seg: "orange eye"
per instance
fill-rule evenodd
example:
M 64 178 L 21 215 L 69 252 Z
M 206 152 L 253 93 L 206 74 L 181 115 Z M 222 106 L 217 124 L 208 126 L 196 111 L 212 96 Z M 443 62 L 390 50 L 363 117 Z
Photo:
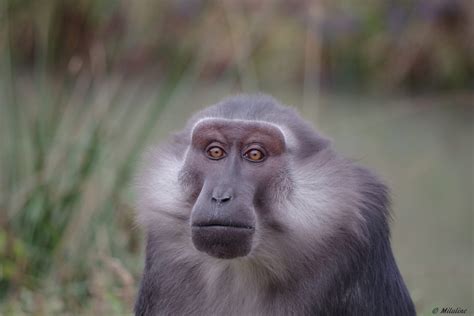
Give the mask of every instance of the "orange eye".
M 215 146 L 213 146 L 207 150 L 207 155 L 209 158 L 217 160 L 223 158 L 225 155 L 225 153 L 223 149 L 219 147 Z
M 255 149 L 251 149 L 244 154 L 244 157 L 248 160 L 254 162 L 259 162 L 263 160 L 264 159 L 264 155 L 261 150 Z

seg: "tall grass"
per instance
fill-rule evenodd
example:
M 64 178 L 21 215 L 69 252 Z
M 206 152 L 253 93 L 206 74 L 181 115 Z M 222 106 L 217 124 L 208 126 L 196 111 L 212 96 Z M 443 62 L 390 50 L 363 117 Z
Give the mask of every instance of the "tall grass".
M 97 299 L 103 300 L 102 304 L 91 304 L 93 308 L 117 306 L 117 310 L 129 310 L 134 292 L 133 279 L 140 266 L 139 262 L 138 231 L 133 229 L 133 215 L 129 190 L 129 181 L 138 156 L 147 142 L 159 116 L 173 94 L 182 76 L 181 70 L 158 88 L 155 94 L 144 97 L 139 84 L 124 83 L 123 79 L 115 78 L 99 83 L 87 74 L 72 82 L 62 82 L 54 78 L 38 79 L 34 77 L 17 75 L 10 69 L 10 76 L 2 77 L 1 130 L 2 140 L 0 144 L 2 168 L 1 178 L 0 253 L 0 302 L 16 302 L 6 305 L 5 313 L 14 314 L 21 312 L 39 312 L 29 309 L 53 308 L 72 311 L 83 310 L 82 302 Z M 51 297 L 57 298 L 58 306 L 44 303 Z M 98 286 L 97 282 L 110 282 L 116 280 L 113 286 Z M 119 261 L 117 257 L 130 258 L 130 262 Z M 108 293 L 110 289 L 117 292 Z

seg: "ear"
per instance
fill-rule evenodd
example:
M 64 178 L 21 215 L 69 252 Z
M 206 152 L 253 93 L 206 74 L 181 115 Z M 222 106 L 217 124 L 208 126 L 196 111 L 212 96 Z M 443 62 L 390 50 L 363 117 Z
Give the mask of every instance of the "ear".
M 298 143 L 297 150 L 295 153 L 299 159 L 304 159 L 315 155 L 324 150 L 329 148 L 331 144 L 331 141 L 318 135 L 304 135 L 303 137 L 299 137 L 297 141 Z

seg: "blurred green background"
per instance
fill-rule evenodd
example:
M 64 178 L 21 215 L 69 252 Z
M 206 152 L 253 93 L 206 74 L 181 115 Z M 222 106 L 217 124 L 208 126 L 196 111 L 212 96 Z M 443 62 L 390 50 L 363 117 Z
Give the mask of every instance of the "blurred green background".
M 187 1 L 0 0 L 0 315 L 107 315 L 130 314 L 143 262 L 143 234 L 134 222 L 134 197 L 130 188 L 137 162 L 144 149 L 180 129 L 192 113 L 233 93 L 263 91 L 294 107 L 331 139 L 341 152 L 376 170 L 393 189 L 393 249 L 419 313 L 428 316 L 434 307 L 462 307 L 473 313 L 473 205 L 474 1 L 465 0 L 267 1 L 263 0 Z

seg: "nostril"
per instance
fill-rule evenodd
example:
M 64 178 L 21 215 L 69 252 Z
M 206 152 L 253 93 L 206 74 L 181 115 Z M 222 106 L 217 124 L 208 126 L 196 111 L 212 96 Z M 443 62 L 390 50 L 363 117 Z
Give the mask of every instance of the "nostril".
M 212 202 L 219 203 L 225 203 L 231 200 L 233 198 L 230 196 L 225 196 L 223 197 L 213 197 L 211 198 Z
M 221 188 L 217 188 L 213 190 L 211 197 L 211 201 L 215 203 L 219 203 L 219 204 L 228 202 L 233 198 L 233 194 L 232 189 L 227 189 L 225 190 Z
M 231 197 L 225 197 L 221 199 L 222 204 L 223 203 L 231 200 Z

